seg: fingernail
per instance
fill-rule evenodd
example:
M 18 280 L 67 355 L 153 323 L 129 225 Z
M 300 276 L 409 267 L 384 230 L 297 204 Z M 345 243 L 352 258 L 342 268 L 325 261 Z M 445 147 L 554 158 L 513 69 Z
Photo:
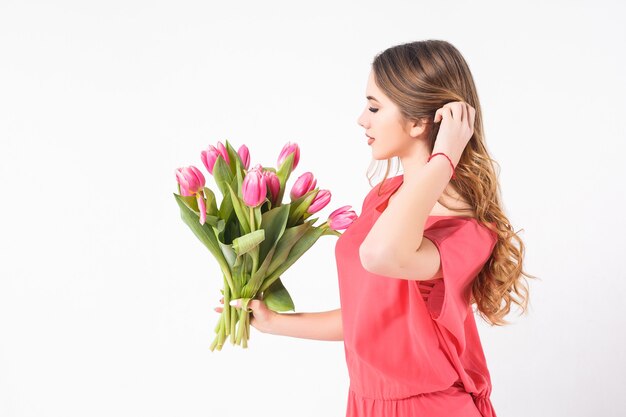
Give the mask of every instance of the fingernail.
M 234 307 L 238 306 L 238 301 L 240 300 L 231 300 L 229 304 L 232 306 L 236 306 Z

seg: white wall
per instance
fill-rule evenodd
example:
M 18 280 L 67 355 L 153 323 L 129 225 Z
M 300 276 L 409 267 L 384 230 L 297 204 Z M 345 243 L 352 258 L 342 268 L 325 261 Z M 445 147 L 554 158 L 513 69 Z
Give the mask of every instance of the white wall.
M 219 268 L 181 220 L 172 194 L 176 189 L 174 168 L 200 163 L 199 152 L 219 140 L 249 144 L 254 162 L 271 165 L 285 141 L 298 141 L 302 150 L 300 165 L 290 182 L 305 171 L 314 171 L 320 187 L 332 189 L 333 200 L 323 214 L 348 203 L 358 211 L 369 186 L 364 176 L 372 154 L 356 121 L 365 104 L 365 84 L 373 55 L 392 45 L 422 39 L 446 39 L 458 47 L 469 63 L 479 90 L 488 146 L 502 168 L 500 179 L 506 211 L 527 246 L 525 269 L 543 280 L 531 282 L 531 309 L 527 317 L 508 316 L 515 324 L 497 329 L 478 323 L 493 382 L 492 400 L 499 417 L 623 415 L 626 367 L 623 301 L 625 296 L 623 188 L 626 97 L 623 3 L 603 1 L 504 4 L 500 2 L 318 2 L 310 4 L 251 2 L 227 5 L 197 1 L 32 2 L 3 0 L 0 9 L 0 416 L 216 416 L 236 407 L 243 415 L 304 416 L 344 416 L 348 382 L 342 344 L 269 336 L 253 330 L 248 350 L 226 344 L 221 352 L 210 352 L 221 285 Z M 321 311 L 339 308 L 333 237 L 323 237 L 284 278 L 299 311 Z

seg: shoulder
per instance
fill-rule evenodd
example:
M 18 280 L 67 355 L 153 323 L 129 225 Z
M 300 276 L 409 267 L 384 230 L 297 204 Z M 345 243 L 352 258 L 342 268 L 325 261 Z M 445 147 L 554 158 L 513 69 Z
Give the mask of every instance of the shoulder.
M 497 241 L 497 236 L 496 232 L 490 229 L 488 225 L 473 217 L 453 217 L 444 217 L 437 219 L 424 230 L 424 236 L 438 245 L 455 246 L 462 248 L 473 247 L 471 248 L 483 247 L 490 252 Z M 490 226 L 495 227 L 493 223 Z

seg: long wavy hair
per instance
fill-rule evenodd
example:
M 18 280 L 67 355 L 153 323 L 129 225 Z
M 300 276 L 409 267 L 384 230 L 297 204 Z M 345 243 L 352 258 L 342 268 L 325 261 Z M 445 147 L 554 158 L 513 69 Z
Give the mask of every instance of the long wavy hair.
M 473 282 L 470 304 L 476 304 L 479 315 L 487 322 L 493 325 L 511 324 L 503 318 L 510 312 L 512 302 L 521 307 L 522 313 L 527 311 L 529 300 L 529 288 L 526 278 L 538 278 L 523 272 L 523 262 L 525 247 L 523 241 L 513 229 L 501 206 L 500 190 L 493 164 L 498 165 L 498 175 L 500 170 L 499 164 L 489 156 L 484 139 L 481 107 L 471 71 L 461 54 L 451 43 L 441 40 L 424 40 L 393 46 L 376 55 L 372 64 L 372 68 L 376 84 L 399 108 L 403 121 L 421 121 L 427 123 L 427 140 L 432 154 L 440 124 L 432 123 L 436 110 L 453 101 L 464 101 L 476 109 L 473 135 L 470 139 L 455 170 L 456 178 L 449 181 L 452 188 L 472 206 L 463 210 L 474 210 L 478 221 L 497 233 L 498 239 L 493 252 Z M 387 166 L 378 191 L 382 188 L 395 158 L 384 160 L 373 160 L 368 173 L 374 164 L 376 171 L 380 172 L 380 162 Z M 441 198 L 437 201 L 448 209 L 457 210 L 444 204 Z M 366 175 L 371 186 L 372 176 Z

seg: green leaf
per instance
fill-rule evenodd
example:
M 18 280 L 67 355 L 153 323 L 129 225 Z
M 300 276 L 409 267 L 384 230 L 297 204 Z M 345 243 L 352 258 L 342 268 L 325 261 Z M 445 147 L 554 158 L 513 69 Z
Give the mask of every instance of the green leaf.
M 214 191 L 207 187 L 204 187 L 204 193 L 206 198 L 206 202 L 207 214 L 210 215 L 217 216 L 218 214 L 217 203 Z M 196 201 L 196 205 L 197 207 L 197 203 Z
M 283 163 L 276 172 L 276 174 L 279 180 L 280 186 L 279 196 L 278 196 L 276 201 L 278 206 L 282 205 L 282 202 L 286 186 L 287 181 L 291 175 L 294 157 L 296 156 L 293 152 L 287 156 L 283 162 Z
M 295 311 L 295 307 L 292 298 L 280 279 L 281 278 L 277 278 L 272 285 L 269 286 L 263 293 L 263 300 L 268 308 L 276 312 Z
M 183 196 L 181 196 L 174 194 L 175 199 L 179 206 L 181 215 L 181 218 L 189 227 L 196 236 L 207 248 L 213 255 L 223 269 L 228 268 L 228 264 L 223 254 L 214 231 L 213 227 L 218 227 L 219 223 L 217 218 L 212 216 L 207 216 L 207 220 L 202 226 L 199 221 L 199 215 L 188 207 L 183 200 Z
M 225 219 L 229 219 L 233 211 L 233 202 L 231 194 L 227 186 L 224 185 L 224 189 L 223 190 L 220 188 L 223 194 L 223 199 L 219 209 L 219 214 L 221 218 Z M 231 187 L 236 187 L 237 182 L 237 178 L 232 178 L 230 183 Z
M 233 250 L 233 245 L 226 244 L 218 240 L 218 243 L 226 261 L 229 265 L 231 268 L 235 266 L 235 263 L 237 259 L 237 256 L 234 249 Z
M 276 244 L 281 238 L 286 228 L 289 211 L 289 206 L 279 206 L 268 211 L 262 214 L 260 222 L 260 226 L 265 232 L 265 241 L 260 245 L 259 260 L 265 260 L 266 255 Z
M 244 254 L 256 247 L 265 240 L 265 230 L 259 228 L 259 230 L 246 234 L 237 238 L 233 240 L 232 246 L 237 256 Z
M 286 261 L 292 248 L 298 241 L 311 227 L 309 224 L 305 223 L 300 225 L 286 229 L 276 246 L 276 250 L 270 265 L 267 273 L 272 274 L 282 263 Z
M 239 198 L 235 193 L 231 186 L 227 185 L 228 196 L 236 214 L 236 216 L 244 231 L 244 234 L 250 233 L 251 229 L 249 218 L 249 207 L 242 201 Z
M 262 291 L 274 282 L 277 278 L 300 258 L 325 232 L 326 228 L 320 227 L 311 227 L 309 224 L 305 223 L 309 228 L 299 240 L 295 244 L 292 248 L 286 260 L 278 265 L 276 269 L 267 276 L 260 289 Z
M 252 297 L 257 294 L 267 275 L 267 270 L 271 261 L 275 248 L 274 246 L 267 255 L 265 259 L 259 268 L 252 275 L 249 281 L 242 290 L 242 295 Z
M 309 207 L 312 203 L 316 196 L 319 191 L 319 188 L 315 188 L 314 190 L 311 190 L 299 198 L 295 200 L 290 203 L 291 208 L 289 216 L 288 226 L 291 226 L 297 223 L 304 215 Z
M 217 159 L 213 168 L 213 176 L 219 189 L 223 195 L 227 195 L 227 190 L 226 185 L 231 184 L 234 177 L 229 165 L 228 166 L 220 154 Z
M 238 162 L 240 163 L 240 158 L 237 152 L 228 141 L 229 140 L 225 140 L 225 146 L 229 159 L 229 168 L 231 172 L 232 173 L 236 173 Z
M 197 202 L 197 199 L 195 195 L 191 196 L 185 196 L 174 194 L 174 195 L 178 196 L 183 203 L 191 210 L 199 214 L 199 210 Z

